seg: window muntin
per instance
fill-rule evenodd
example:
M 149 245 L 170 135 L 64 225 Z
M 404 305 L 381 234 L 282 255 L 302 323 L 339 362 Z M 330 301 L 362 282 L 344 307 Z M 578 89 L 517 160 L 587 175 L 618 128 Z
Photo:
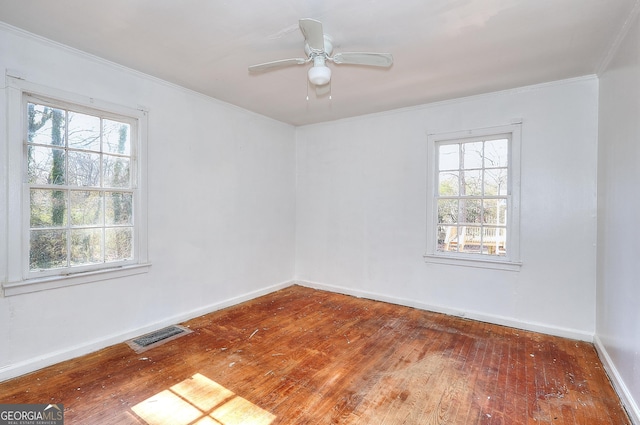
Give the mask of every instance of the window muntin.
M 510 135 L 499 135 L 488 138 L 453 141 L 436 142 L 438 174 L 436 201 L 437 207 L 437 252 L 451 252 L 505 257 L 508 249 L 507 244 L 508 170 Z
M 44 275 L 60 275 L 134 263 L 136 238 L 134 212 L 137 194 L 134 176 L 137 119 L 75 105 L 25 95 L 25 156 L 28 212 L 29 216 L 27 243 L 28 251 L 28 274 L 33 277 Z

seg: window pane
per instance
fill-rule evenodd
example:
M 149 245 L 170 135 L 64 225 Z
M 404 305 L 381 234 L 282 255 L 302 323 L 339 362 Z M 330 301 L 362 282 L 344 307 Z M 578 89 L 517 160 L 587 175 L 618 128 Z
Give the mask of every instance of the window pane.
M 132 214 L 133 210 L 133 196 L 131 193 L 121 192 L 105 192 L 105 220 L 107 225 L 122 225 L 133 224 L 133 218 Z
M 507 225 L 507 214 L 508 212 L 507 207 L 508 207 L 506 199 L 502 199 L 498 200 L 498 223 L 501 225 Z
M 67 192 L 62 190 L 34 189 L 30 189 L 30 228 L 47 227 L 58 227 L 67 225 L 67 218 L 65 213 L 67 202 Z
M 69 152 L 69 168 L 68 175 L 69 185 L 80 186 L 85 186 L 100 187 L 100 154 L 89 153 L 85 152 Z
M 75 112 L 69 110 L 68 119 L 68 143 L 70 148 L 88 150 L 99 152 L 100 150 L 100 118 L 98 117 Z
M 459 144 L 444 144 L 439 146 L 438 165 L 439 170 L 459 170 Z
M 438 224 L 456 224 L 458 221 L 458 199 L 439 199 L 438 202 Z
M 462 189 L 461 195 L 466 196 L 482 196 L 482 170 L 474 170 L 470 171 L 462 171 L 461 191 Z
M 478 169 L 482 168 L 483 161 L 483 142 L 472 142 L 470 143 L 464 143 L 461 147 L 463 151 L 463 163 L 461 168 L 466 169 Z
M 130 125 L 125 123 L 105 119 L 103 122 L 103 151 L 106 152 L 126 155 L 130 155 L 131 148 L 130 129 Z
M 463 230 L 460 239 L 461 239 L 459 248 L 459 252 L 472 253 L 481 253 L 481 227 L 471 226 L 461 227 Z
M 127 188 L 131 187 L 130 182 L 130 168 L 129 166 L 130 162 L 128 158 L 117 157 L 108 155 L 104 155 L 104 176 L 103 183 L 104 187 L 123 187 Z
M 48 269 L 66 267 L 67 265 L 67 238 L 65 230 L 32 230 L 30 233 L 30 270 Z
M 440 172 L 439 177 L 439 194 L 442 196 L 457 196 L 459 193 L 459 171 L 447 171 L 445 172 Z
M 85 264 L 89 264 L 102 262 L 102 235 L 103 231 L 100 227 L 96 229 L 71 229 L 71 250 L 70 261 L 72 266 L 76 266 Z
M 483 212 L 483 223 L 488 224 L 502 225 L 506 225 L 507 205 L 506 199 L 485 199 L 483 202 L 484 207 Z
M 504 256 L 506 253 L 506 228 L 500 227 L 494 228 L 492 227 L 488 227 L 483 229 L 483 240 L 482 253 L 489 255 L 500 255 Z
M 50 184 L 54 184 L 61 185 L 65 184 L 65 154 L 63 149 L 50 148 L 30 145 L 28 148 L 28 164 L 27 169 L 28 179 L 28 183 L 41 185 Z
M 105 261 L 116 261 L 132 259 L 133 257 L 133 228 L 129 227 L 125 227 L 123 228 L 109 228 L 105 229 Z
M 456 252 L 458 244 L 458 226 L 438 226 L 438 245 L 437 250 L 443 252 Z
M 460 202 L 460 223 L 481 223 L 481 217 L 482 199 L 461 199 Z
M 498 139 L 496 140 L 490 140 L 485 142 L 484 152 L 485 160 L 485 168 L 502 167 L 508 167 L 508 139 Z
M 28 103 L 28 142 L 46 145 L 65 146 L 65 111 L 60 109 L 53 108 L 41 105 Z
M 508 172 L 506 168 L 498 168 L 496 169 L 489 169 L 485 170 L 484 187 L 485 192 L 485 196 L 497 196 L 495 195 L 503 196 L 507 196 L 507 188 Z
M 505 227 L 501 227 L 496 229 L 496 237 L 499 238 L 499 247 L 498 245 L 499 251 L 496 253 L 499 255 L 506 255 L 507 246 L 506 244 L 507 240 L 506 235 L 507 237 L 507 228 Z
M 488 224 L 497 224 L 498 216 L 498 210 L 497 206 L 498 200 L 496 199 L 484 199 L 483 202 L 483 223 Z
M 103 225 L 102 193 L 98 191 L 71 191 L 70 198 L 71 226 L 82 226 Z

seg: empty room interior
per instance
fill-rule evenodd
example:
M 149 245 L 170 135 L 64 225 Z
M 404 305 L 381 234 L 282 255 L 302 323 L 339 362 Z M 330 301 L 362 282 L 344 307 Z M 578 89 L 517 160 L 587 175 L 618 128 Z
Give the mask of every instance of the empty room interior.
M 88 424 L 536 424 L 640 424 L 640 227 L 634 224 L 640 213 L 640 0 L 569 0 L 353 1 L 326 0 L 257 2 L 116 0 L 108 2 L 0 0 L 0 253 L 0 409 L 29 404 L 59 410 L 67 423 Z

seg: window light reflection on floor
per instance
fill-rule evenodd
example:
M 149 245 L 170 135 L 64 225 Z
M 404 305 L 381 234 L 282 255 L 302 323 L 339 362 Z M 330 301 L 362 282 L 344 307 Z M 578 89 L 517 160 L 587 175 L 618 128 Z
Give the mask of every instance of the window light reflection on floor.
M 132 407 L 133 412 L 149 425 L 241 425 L 269 425 L 274 421 L 275 416 L 238 395 L 212 380 L 198 373 L 166 390 L 160 392 Z

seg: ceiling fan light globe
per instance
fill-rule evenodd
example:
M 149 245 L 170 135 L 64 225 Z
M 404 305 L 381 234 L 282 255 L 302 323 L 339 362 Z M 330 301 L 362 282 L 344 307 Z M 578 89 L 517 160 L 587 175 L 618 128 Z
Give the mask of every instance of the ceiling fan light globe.
M 331 77 L 331 70 L 326 66 L 314 66 L 309 69 L 308 74 L 309 81 L 313 84 L 317 86 L 326 84 L 330 81 Z

